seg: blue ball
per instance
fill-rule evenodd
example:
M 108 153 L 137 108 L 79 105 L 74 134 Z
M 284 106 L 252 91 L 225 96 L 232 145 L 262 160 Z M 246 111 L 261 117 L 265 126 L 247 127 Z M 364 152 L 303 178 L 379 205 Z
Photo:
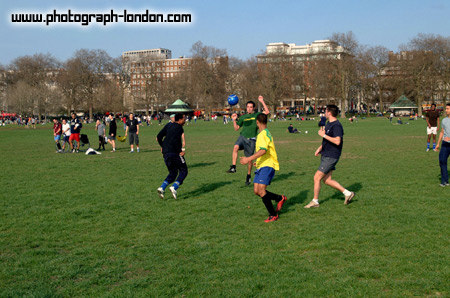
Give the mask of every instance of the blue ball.
M 238 104 L 239 98 L 234 94 L 233 94 L 229 96 L 228 99 L 228 103 L 230 106 L 234 106 L 234 105 Z

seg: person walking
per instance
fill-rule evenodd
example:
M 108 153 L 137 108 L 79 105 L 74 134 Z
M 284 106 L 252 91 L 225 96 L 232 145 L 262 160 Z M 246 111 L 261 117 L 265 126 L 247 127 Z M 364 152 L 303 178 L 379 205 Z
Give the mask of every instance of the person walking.
M 433 151 L 436 147 L 436 139 L 437 131 L 439 131 L 439 113 L 436 109 L 436 104 L 432 102 L 431 109 L 426 113 L 427 129 L 427 147 L 426 149 L 427 153 L 430 149 L 430 147 L 431 135 L 433 138 Z

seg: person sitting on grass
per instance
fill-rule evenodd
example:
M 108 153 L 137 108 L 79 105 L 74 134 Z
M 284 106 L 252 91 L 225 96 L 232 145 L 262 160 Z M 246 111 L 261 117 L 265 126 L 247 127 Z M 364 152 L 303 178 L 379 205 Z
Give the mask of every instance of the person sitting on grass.
M 271 133 L 267 130 L 267 114 L 259 113 L 256 118 L 256 123 L 260 133 L 257 135 L 256 146 L 256 153 L 248 157 L 241 157 L 240 162 L 242 165 L 246 165 L 256 159 L 256 169 L 254 180 L 254 193 L 261 198 L 270 216 L 265 221 L 266 223 L 275 221 L 279 218 L 278 213 L 287 199 L 286 196 L 272 193 L 266 190 L 267 186 L 270 185 L 271 181 L 273 178 L 276 170 L 279 170 L 279 165 L 276 152 L 275 147 Z M 277 202 L 277 206 L 276 211 L 272 204 L 272 200 Z
M 291 123 L 288 128 L 288 132 L 291 133 L 299 133 L 301 132 L 296 129 L 296 127 L 295 129 Z

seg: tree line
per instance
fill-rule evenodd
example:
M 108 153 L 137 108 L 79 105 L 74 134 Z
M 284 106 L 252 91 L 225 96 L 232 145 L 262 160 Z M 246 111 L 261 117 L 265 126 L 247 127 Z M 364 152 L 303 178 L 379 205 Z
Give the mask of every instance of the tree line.
M 450 37 L 430 34 L 419 34 L 406 44 L 400 46 L 400 53 L 394 53 L 382 46 L 369 46 L 360 44 L 352 32 L 332 34 L 329 39 L 345 49 L 345 53 L 338 56 L 328 53 L 318 53 L 313 56 L 301 56 L 289 55 L 283 52 L 266 53 L 243 60 L 228 55 L 226 50 L 206 45 L 199 41 L 191 47 L 191 65 L 173 78 L 164 79 L 157 75 L 156 69 L 148 69 L 141 75 L 145 82 L 138 92 L 130 89 L 131 75 L 128 63 L 119 58 L 113 58 L 106 51 L 82 49 L 76 51 L 72 57 L 63 62 L 57 60 L 50 54 L 17 57 L 10 65 L 0 67 L 0 98 L 3 110 L 24 115 L 60 115 L 75 111 L 87 112 L 92 119 L 94 113 L 102 113 L 107 111 L 122 112 L 141 110 L 147 113 L 162 110 L 168 105 L 179 98 L 189 103 L 192 107 L 204 109 L 208 112 L 226 107 L 226 97 L 233 92 L 245 101 L 256 98 L 261 93 L 274 113 L 282 100 L 307 99 L 318 105 L 336 103 L 342 111 L 348 111 L 352 105 L 359 110 L 368 110 L 368 106 L 377 106 L 382 113 L 385 103 L 390 103 L 403 94 L 417 102 L 420 115 L 422 102 L 427 99 L 448 101 L 450 92 Z

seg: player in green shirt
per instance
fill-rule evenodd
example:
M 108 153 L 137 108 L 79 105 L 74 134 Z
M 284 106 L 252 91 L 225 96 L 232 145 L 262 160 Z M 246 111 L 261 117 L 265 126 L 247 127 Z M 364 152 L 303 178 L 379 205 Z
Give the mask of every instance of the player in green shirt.
M 234 146 L 232 156 L 232 164 L 227 172 L 230 173 L 236 173 L 236 164 L 239 150 L 244 150 L 244 155 L 248 157 L 253 155 L 255 150 L 256 137 L 258 133 L 258 128 L 256 122 L 256 118 L 260 113 L 255 111 L 256 106 L 253 101 L 248 101 L 246 105 L 247 114 L 241 116 L 238 121 L 236 112 L 232 116 L 234 130 L 237 131 L 242 128 L 240 135 Z M 252 162 L 249 162 L 247 167 L 248 169 L 245 185 L 251 185 L 251 176 Z M 264 101 L 263 96 L 259 95 L 258 100 L 262 105 L 263 107 L 263 113 L 267 115 L 269 114 L 269 110 L 267 106 Z

